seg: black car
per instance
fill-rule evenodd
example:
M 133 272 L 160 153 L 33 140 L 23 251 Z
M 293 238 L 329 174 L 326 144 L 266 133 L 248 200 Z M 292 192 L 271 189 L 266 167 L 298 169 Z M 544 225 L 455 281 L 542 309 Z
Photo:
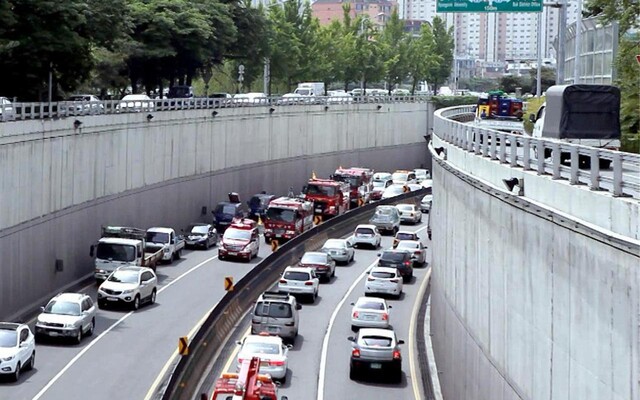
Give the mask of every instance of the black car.
M 216 229 L 212 224 L 200 223 L 194 223 L 184 232 L 185 240 L 185 247 L 194 248 L 198 247 L 206 249 L 217 244 L 218 240 L 218 235 Z
M 271 201 L 277 197 L 272 194 L 268 194 L 264 192 L 253 196 L 248 200 L 247 204 L 249 208 L 249 215 L 248 217 L 256 221 L 258 220 L 258 217 L 264 219 L 268 206 Z
M 403 282 L 406 283 L 411 281 L 413 277 L 413 266 L 414 260 L 411 253 L 405 250 L 398 250 L 388 249 L 379 254 L 378 266 L 383 267 L 397 268 L 403 278 Z
M 212 212 L 214 216 L 213 223 L 218 233 L 222 234 L 235 218 L 242 219 L 246 217 L 246 212 L 244 206 L 240 201 L 238 193 L 233 192 L 228 194 L 229 201 L 220 202 Z

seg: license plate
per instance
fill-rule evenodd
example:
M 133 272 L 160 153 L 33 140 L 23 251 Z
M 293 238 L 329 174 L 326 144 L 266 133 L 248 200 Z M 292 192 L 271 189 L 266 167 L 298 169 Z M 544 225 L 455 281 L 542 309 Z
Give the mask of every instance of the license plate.
M 279 332 L 279 328 L 277 327 L 268 327 L 268 332 L 272 333 L 276 333 Z
M 107 300 L 110 301 L 118 301 L 119 299 L 115 297 L 108 297 Z
M 235 256 L 239 253 L 236 252 L 228 252 L 228 255 Z
M 375 316 L 371 315 L 364 315 L 364 319 L 367 320 L 374 320 L 376 319 Z
M 316 208 L 316 210 L 314 211 L 318 212 L 322 212 L 322 209 L 320 208 Z
M 370 366 L 371 369 L 380 369 L 382 368 L 382 364 L 380 363 L 371 363 Z
M 283 236 L 280 234 L 276 234 L 275 236 L 276 238 L 280 238 Z
M 55 337 L 59 336 L 59 333 L 55 331 L 50 331 L 49 334 L 50 336 Z

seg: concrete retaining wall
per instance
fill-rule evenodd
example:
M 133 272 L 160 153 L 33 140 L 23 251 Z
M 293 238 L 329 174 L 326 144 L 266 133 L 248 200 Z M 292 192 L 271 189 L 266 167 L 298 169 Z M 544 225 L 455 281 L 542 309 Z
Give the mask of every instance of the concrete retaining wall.
M 202 206 L 208 211 L 230 191 L 238 191 L 244 199 L 261 189 L 284 195 L 291 185 L 298 191 L 313 171 L 325 177 L 339 165 L 360 165 L 382 170 L 416 167 L 429 164 L 423 135 L 429 131 L 432 108 L 427 103 L 396 103 L 392 104 L 366 104 L 331 106 L 325 111 L 324 106 L 275 107 L 273 114 L 263 107 L 219 109 L 214 117 L 211 109 L 156 113 L 149 123 L 144 113 L 85 117 L 79 130 L 73 128 L 73 118 L 50 121 L 27 121 L 0 124 L 0 319 L 22 313 L 61 288 L 87 276 L 93 270 L 88 248 L 98 237 L 101 224 L 118 224 L 144 227 L 159 225 L 181 228 L 194 221 L 210 220 L 210 215 L 201 215 Z M 63 260 L 65 271 L 55 272 L 55 259 Z
M 501 179 L 511 177 L 508 168 L 473 155 L 465 158 L 461 150 L 449 147 L 446 162 L 434 163 L 434 200 L 432 220 L 433 247 L 432 308 L 431 327 L 442 388 L 446 399 L 491 399 L 626 400 L 639 398 L 639 362 L 640 262 L 638 242 L 633 236 L 626 238 L 611 234 L 605 227 L 596 227 L 528 200 L 527 192 L 538 193 L 542 188 L 552 191 L 545 196 L 551 199 L 557 181 L 540 188 L 533 180 L 525 183 L 525 198 L 509 194 L 489 179 L 481 181 L 478 177 L 501 175 L 485 169 L 503 168 Z M 598 212 L 594 204 L 606 203 L 608 213 L 628 209 L 627 218 L 637 218 L 638 205 L 610 198 L 581 205 Z M 563 188 L 559 187 L 557 201 L 568 201 Z M 587 201 L 588 195 L 573 187 L 573 193 Z M 465 168 L 456 167 L 455 160 L 466 159 Z M 622 221 L 624 227 L 637 226 L 637 221 Z M 621 220 L 613 218 L 608 225 Z

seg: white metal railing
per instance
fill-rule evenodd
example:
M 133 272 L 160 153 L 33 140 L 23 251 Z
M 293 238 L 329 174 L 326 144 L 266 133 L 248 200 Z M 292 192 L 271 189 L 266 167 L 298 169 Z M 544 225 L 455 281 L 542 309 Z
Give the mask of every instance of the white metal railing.
M 347 95 L 343 96 L 315 97 L 269 97 L 247 98 L 198 98 L 174 99 L 130 100 L 131 101 L 113 100 L 90 102 L 75 102 L 69 101 L 46 103 L 33 102 L 23 103 L 0 104 L 0 122 L 9 121 L 54 118 L 74 116 L 84 116 L 138 112 L 153 112 L 198 109 L 211 109 L 254 106 L 253 107 L 301 105 L 317 104 L 327 106 L 345 104 L 410 102 L 425 102 L 429 100 L 429 96 L 381 96 L 377 95 L 353 96 Z
M 610 192 L 615 196 L 626 196 L 640 199 L 640 155 L 566 143 L 554 140 L 537 138 L 526 135 L 512 134 L 475 126 L 470 123 L 460 122 L 455 119 L 467 120 L 474 115 L 474 105 L 451 107 L 438 110 L 434 113 L 433 132 L 438 138 L 455 146 L 484 157 L 527 170 L 536 171 L 539 175 L 546 174 L 551 175 L 553 179 L 564 179 L 575 185 L 582 184 L 586 185 L 592 190 L 601 190 Z M 587 159 L 589 163 L 580 162 Z M 601 165 L 608 167 L 601 169 Z

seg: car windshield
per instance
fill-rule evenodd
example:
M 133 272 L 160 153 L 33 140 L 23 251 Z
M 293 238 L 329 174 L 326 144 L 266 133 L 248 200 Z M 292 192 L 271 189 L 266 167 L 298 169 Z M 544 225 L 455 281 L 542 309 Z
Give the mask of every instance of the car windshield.
M 79 96 L 70 96 L 68 100 L 71 101 L 91 101 L 91 97 L 87 96 L 83 96 L 77 95 Z
M 373 187 L 376 188 L 384 188 L 386 183 L 385 181 L 373 181 Z
M 395 182 L 406 182 L 408 179 L 408 173 L 394 173 L 392 176 L 392 180 Z
M 357 228 L 355 232 L 357 234 L 366 234 L 370 235 L 374 234 L 374 231 L 372 229 L 368 228 Z
M 236 210 L 236 206 L 235 206 L 231 204 L 225 204 L 223 205 L 219 205 L 216 207 L 215 214 L 234 215 L 235 215 Z
M 385 308 L 383 303 L 378 301 L 374 301 L 366 300 L 364 301 L 358 301 L 356 305 L 356 307 L 360 309 L 371 310 L 384 310 Z
M 399 240 L 412 240 L 416 239 L 415 234 L 413 233 L 407 233 L 399 232 L 398 234 L 397 232 L 396 239 Z
M 289 223 L 294 222 L 295 218 L 295 212 L 294 210 L 275 207 L 269 207 L 266 214 L 267 218 L 273 221 L 277 221 Z
M 404 192 L 404 188 L 402 186 L 394 185 L 395 186 L 390 186 L 385 190 L 385 194 L 388 195 L 398 195 L 403 193 Z
M 425 170 L 415 170 L 416 177 L 425 178 L 427 177 L 427 171 Z
M 307 96 L 311 95 L 311 90 L 309 89 L 302 89 L 298 88 L 297 90 L 296 88 L 296 94 L 298 94 L 302 96 Z
M 363 336 L 360 340 L 365 346 L 376 347 L 390 347 L 392 343 L 392 342 L 391 338 L 386 337 L 382 336 Z
M 405 252 L 383 252 L 381 258 L 382 261 L 396 262 L 400 262 L 404 260 L 405 256 Z
M 305 253 L 302 258 L 300 262 L 303 264 L 326 264 L 327 262 L 327 258 L 326 254 L 322 253 L 323 254 L 313 253 Z
M 400 241 L 397 247 L 399 249 L 409 249 L 413 250 L 419 247 L 418 243 L 410 241 Z
M 242 240 L 250 240 L 251 238 L 251 232 L 250 230 L 246 230 L 233 228 L 230 228 L 226 230 L 224 234 L 223 239 Z
M 197 235 L 202 236 L 207 235 L 209 230 L 208 226 L 203 226 L 193 226 L 190 232 L 193 235 Z
M 374 271 L 376 270 L 372 271 L 370 275 L 371 277 L 387 279 L 395 278 L 396 277 L 395 273 L 383 271 Z
M 412 205 L 402 204 L 396 206 L 400 211 L 410 211 L 414 210 Z
M 310 273 L 299 271 L 288 271 L 284 274 L 283 278 L 287 280 L 304 281 L 310 280 L 311 278 L 309 274 Z
M 106 243 L 99 243 L 97 247 L 96 256 L 98 259 L 125 262 L 131 262 L 135 260 L 136 251 L 134 245 L 126 245 Z
M 333 239 L 329 239 L 331 240 L 327 240 L 323 246 L 323 248 L 344 248 L 347 246 L 346 245 L 345 241 L 341 240 Z
M 146 235 L 146 240 L 147 242 L 158 243 L 169 243 L 170 239 L 170 237 L 169 233 L 157 232 L 147 232 Z
M 111 282 L 122 283 L 138 283 L 138 271 L 115 271 L 107 280 Z
M 261 354 L 268 354 L 275 355 L 280 354 L 280 346 L 275 343 L 263 343 L 252 342 L 243 344 L 242 353 Z
M 0 348 L 12 348 L 17 346 L 17 332 L 14 330 L 4 329 L 0 329 Z
M 59 301 L 51 300 L 44 309 L 44 313 L 53 314 L 65 315 L 78 316 L 81 314 L 80 304 L 72 302 L 64 301 Z
M 277 318 L 292 318 L 292 312 L 291 305 L 287 303 L 278 303 L 262 302 L 257 304 L 255 311 L 255 316 L 263 316 Z
M 306 190 L 305 194 L 318 195 L 334 196 L 336 192 L 335 193 L 335 188 L 331 186 L 326 186 L 314 184 L 309 184 L 306 189 Z
M 349 184 L 351 188 L 356 188 L 361 185 L 360 184 L 360 178 L 355 176 L 347 175 L 336 175 L 335 178 L 336 180 L 348 183 Z

